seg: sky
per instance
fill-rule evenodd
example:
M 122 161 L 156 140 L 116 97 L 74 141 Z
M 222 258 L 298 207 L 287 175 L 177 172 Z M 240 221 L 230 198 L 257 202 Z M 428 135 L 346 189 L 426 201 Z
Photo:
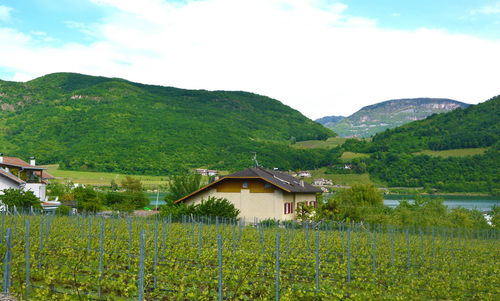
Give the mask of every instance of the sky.
M 500 0 L 227 0 L 0 0 L 0 80 L 28 81 L 43 75 L 56 72 L 71 72 L 121 78 L 136 82 L 191 89 L 248 91 L 274 98 L 313 119 L 329 115 L 350 115 L 364 106 L 390 99 L 424 97 L 448 98 L 475 104 L 500 94 Z

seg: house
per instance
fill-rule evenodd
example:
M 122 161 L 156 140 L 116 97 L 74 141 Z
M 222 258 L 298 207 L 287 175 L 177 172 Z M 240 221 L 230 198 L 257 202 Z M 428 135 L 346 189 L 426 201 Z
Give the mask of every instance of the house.
M 269 218 L 283 220 L 290 220 L 295 218 L 296 210 L 300 203 L 316 206 L 316 195 L 322 192 L 322 190 L 289 175 L 275 170 L 269 170 L 259 167 L 242 170 L 221 178 L 178 200 L 174 203 L 184 202 L 188 205 L 201 203 L 202 199 L 206 199 L 210 197 L 225 198 L 241 211 L 239 217 L 249 220 L 253 220 L 254 218 L 265 219 Z
M 214 176 L 218 175 L 218 171 L 216 170 L 203 169 L 199 168 L 200 169 L 196 169 L 196 173 L 200 174 L 204 176 Z
M 34 157 L 30 157 L 30 164 L 16 157 L 5 157 L 0 152 L 0 195 L 2 190 L 10 188 L 19 189 L 26 191 L 30 190 L 42 201 L 46 201 L 46 187 L 49 179 L 53 179 L 54 177 L 47 173 L 44 168 L 36 166 Z
M 298 173 L 298 177 L 302 177 L 302 178 L 306 177 L 310 177 L 312 176 L 310 172 L 308 171 L 301 171 Z
M 314 185 L 318 186 L 333 185 L 333 184 L 332 180 L 320 178 L 321 179 L 314 179 L 313 184 Z

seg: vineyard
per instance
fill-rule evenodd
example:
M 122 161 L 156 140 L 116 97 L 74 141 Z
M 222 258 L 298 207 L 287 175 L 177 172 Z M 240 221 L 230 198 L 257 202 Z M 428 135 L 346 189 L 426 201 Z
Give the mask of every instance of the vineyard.
M 401 299 L 465 299 L 500 300 L 500 247 L 498 230 L 430 228 L 425 229 L 361 224 L 325 223 L 313 224 L 290 223 L 278 225 L 271 222 L 248 225 L 242 222 L 211 218 L 185 218 L 177 223 L 168 218 L 107 217 L 74 215 L 70 216 L 59 216 L 51 214 L 5 214 L 1 215 L 0 253 L 3 257 L 1 268 L 4 291 L 20 300 L 269 300 Z

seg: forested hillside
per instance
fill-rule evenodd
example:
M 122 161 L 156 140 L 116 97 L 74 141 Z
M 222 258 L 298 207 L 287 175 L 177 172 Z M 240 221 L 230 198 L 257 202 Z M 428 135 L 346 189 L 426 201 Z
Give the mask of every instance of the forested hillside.
M 291 168 L 311 168 L 321 165 L 326 165 L 333 155 L 327 150 L 302 150 L 289 147 L 290 141 L 325 139 L 336 134 L 308 119 L 298 112 L 276 100 L 246 92 L 189 90 L 133 83 L 122 79 L 98 77 L 69 73 L 55 73 L 24 83 L 0 81 L 0 151 L 7 155 L 24 157 L 37 156 L 39 163 L 59 163 L 65 169 L 109 171 L 129 173 L 164 174 L 173 173 L 196 167 L 205 167 L 231 170 L 251 166 L 253 153 L 257 151 L 259 161 L 268 167 Z
M 421 121 L 416 121 L 400 127 L 377 134 L 371 143 L 361 142 L 352 142 L 344 147 L 353 151 L 371 153 L 370 158 L 364 161 L 370 174 L 374 177 L 385 182 L 390 186 L 402 186 L 434 188 L 444 191 L 481 192 L 489 192 L 500 195 L 500 95 L 483 103 L 463 109 L 457 109 L 452 112 L 431 116 Z M 467 149 L 470 148 L 487 148 L 483 155 L 441 158 L 416 153 L 423 150 L 436 150 Z

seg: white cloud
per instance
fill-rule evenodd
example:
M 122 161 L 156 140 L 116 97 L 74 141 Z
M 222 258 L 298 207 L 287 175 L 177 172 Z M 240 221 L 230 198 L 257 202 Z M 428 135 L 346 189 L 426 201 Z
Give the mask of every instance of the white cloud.
M 89 45 L 69 44 L 56 48 L 47 44 L 33 43 L 36 37 L 11 30 L 0 30 L 0 45 L 10 45 L 6 48 L 0 46 L 0 66 L 15 70 L 15 80 L 26 80 L 52 72 L 71 71 L 96 75 L 122 77 L 133 81 L 197 89 L 245 90 L 273 97 L 313 118 L 329 115 L 349 114 L 366 105 L 393 98 L 414 97 L 447 97 L 474 103 L 500 93 L 496 74 L 500 67 L 500 41 L 491 41 L 424 28 L 414 31 L 387 30 L 377 27 L 376 20 L 350 16 L 348 7 L 340 3 L 327 6 L 318 1 L 288 0 L 211 0 L 190 2 L 183 4 L 158 1 L 93 0 L 99 5 L 115 8 L 115 14 L 108 16 L 103 23 L 90 26 L 70 23 L 77 30 L 85 29 L 99 41 Z
M 2 5 L 0 5 L 0 21 L 6 22 L 10 20 L 11 19 L 11 15 L 10 13 L 12 10 L 12 8 Z
M 472 14 L 500 14 L 500 1 L 493 4 L 487 5 L 486 5 L 478 9 L 472 11 Z

